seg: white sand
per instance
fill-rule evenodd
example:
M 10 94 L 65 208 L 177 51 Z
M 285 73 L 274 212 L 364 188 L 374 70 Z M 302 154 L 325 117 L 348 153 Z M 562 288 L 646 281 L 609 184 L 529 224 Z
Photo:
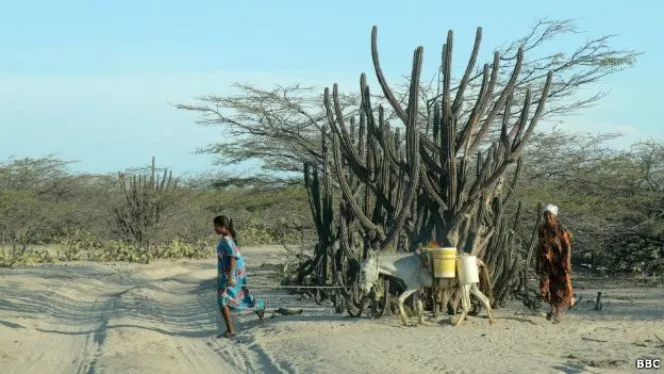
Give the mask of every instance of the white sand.
M 260 324 L 252 314 L 238 317 L 236 342 L 215 338 L 224 329 L 216 307 L 215 290 L 215 263 L 212 259 L 207 261 L 157 262 L 149 265 L 81 263 L 0 270 L 0 373 L 275 373 L 279 372 L 320 373 L 601 373 L 636 372 L 634 361 L 640 357 L 664 358 L 664 344 L 656 336 L 664 338 L 664 290 L 660 288 L 629 288 L 603 283 L 601 289 L 605 295 L 603 312 L 592 311 L 597 287 L 576 290 L 585 300 L 578 308 L 566 314 L 562 324 L 554 325 L 518 306 L 497 310 L 498 324 L 490 327 L 483 315 L 471 317 L 459 327 L 452 327 L 444 322 L 417 328 L 400 327 L 397 317 L 374 320 L 334 314 L 331 308 L 299 301 L 298 297 L 265 289 L 254 291 L 268 300 L 271 309 L 283 306 L 303 308 L 303 315 L 268 318 Z M 286 254 L 280 247 L 244 248 L 250 264 L 250 284 L 266 286 L 276 282 L 260 264 L 280 262 Z

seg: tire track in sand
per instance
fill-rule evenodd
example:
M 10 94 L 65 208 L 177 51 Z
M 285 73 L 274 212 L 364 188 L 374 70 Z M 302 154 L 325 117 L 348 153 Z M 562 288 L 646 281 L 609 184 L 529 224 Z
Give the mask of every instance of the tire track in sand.
M 97 326 L 94 330 L 87 334 L 84 345 L 80 350 L 80 354 L 77 360 L 74 372 L 78 374 L 94 374 L 98 373 L 98 360 L 103 353 L 103 347 L 106 341 L 108 325 L 112 314 L 118 305 L 117 298 L 120 296 L 112 296 L 106 302 L 100 303 L 99 299 L 96 299 L 93 305 L 93 311 L 99 314 L 99 322 Z
M 77 304 L 69 305 L 65 302 L 60 304 L 57 299 L 49 300 L 49 304 L 45 305 L 44 315 L 49 321 L 48 326 L 60 326 L 57 330 L 50 328 L 36 328 L 36 330 L 47 334 L 46 339 L 57 345 L 59 351 L 64 352 L 59 362 L 49 368 L 54 372 L 85 374 L 94 374 L 98 373 L 97 361 L 102 354 L 107 335 L 107 331 L 110 319 L 116 308 L 118 299 L 112 295 L 99 295 L 93 299 L 92 304 Z M 60 290 L 67 290 L 67 285 L 63 284 L 54 287 L 49 285 L 48 288 L 51 295 L 58 295 Z M 120 275 L 116 269 L 106 276 Z

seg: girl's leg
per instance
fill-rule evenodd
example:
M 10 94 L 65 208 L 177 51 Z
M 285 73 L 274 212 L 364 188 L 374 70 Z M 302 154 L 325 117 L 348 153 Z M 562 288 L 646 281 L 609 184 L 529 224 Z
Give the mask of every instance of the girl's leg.
M 233 336 L 234 334 L 234 329 L 232 321 L 232 317 L 230 309 L 228 305 L 224 305 L 221 309 L 221 313 L 227 328 L 226 336 Z
M 255 300 L 254 302 L 255 312 L 258 318 L 262 321 L 264 317 L 266 309 L 267 306 L 263 300 Z

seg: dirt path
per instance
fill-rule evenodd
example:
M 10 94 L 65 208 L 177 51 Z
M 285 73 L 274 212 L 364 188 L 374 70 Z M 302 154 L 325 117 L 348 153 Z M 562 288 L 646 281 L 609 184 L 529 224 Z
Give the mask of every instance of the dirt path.
M 0 270 L 0 365 L 2 373 L 201 373 L 221 372 L 226 373 L 264 372 L 277 366 L 264 354 L 251 347 L 216 338 L 222 329 L 215 298 L 215 265 L 213 260 L 183 263 L 159 262 L 148 265 L 84 263 Z M 280 260 L 284 253 L 273 247 L 248 251 L 254 256 L 264 258 L 267 262 Z M 240 329 L 250 328 L 256 321 L 254 316 L 240 316 L 238 325 Z M 265 278 L 257 268 L 253 283 L 270 283 L 271 279 Z M 275 295 L 282 298 L 296 297 Z

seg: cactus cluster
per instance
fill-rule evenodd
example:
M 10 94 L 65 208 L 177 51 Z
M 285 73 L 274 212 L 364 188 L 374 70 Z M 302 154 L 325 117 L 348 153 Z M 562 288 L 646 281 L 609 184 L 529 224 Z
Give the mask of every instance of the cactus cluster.
M 419 46 L 414 52 L 408 99 L 405 108 L 396 97 L 383 74 L 378 56 L 377 31 L 375 26 L 372 31 L 371 46 L 374 68 L 385 99 L 401 124 L 393 127 L 386 119 L 386 108 L 374 104 L 364 73 L 360 77 L 361 105 L 358 118 L 344 118 L 336 83 L 331 92 L 325 88 L 324 100 L 329 128 L 322 129 L 324 160 L 322 165 L 305 165 L 305 177 L 319 238 L 316 255 L 321 281 L 350 278 L 333 276 L 348 263 L 356 262 L 376 251 L 412 251 L 417 245 L 432 241 L 459 248 L 478 256 L 490 267 L 498 301 L 519 281 L 515 271 L 520 262 L 516 249 L 513 220 L 504 213 L 504 207 L 513 194 L 521 167 L 521 154 L 542 113 L 552 79 L 550 72 L 540 96 L 534 101 L 529 90 L 515 91 L 525 51 L 519 49 L 513 72 L 505 84 L 498 83 L 501 57 L 496 51 L 492 64 L 485 64 L 481 70 L 481 84 L 477 90 L 469 88 L 475 72 L 482 32 L 478 27 L 473 49 L 463 76 L 454 89 L 451 78 L 453 33 L 449 30 L 442 54 L 442 90 L 433 107 L 433 117 L 424 123 L 418 111 L 423 48 Z M 334 220 L 332 180 L 336 181 L 341 192 L 339 216 Z M 489 136 L 494 124 L 500 124 L 499 135 L 493 139 Z M 520 108 L 516 108 L 516 96 L 524 100 Z M 469 102 L 473 104 L 470 111 L 461 108 Z M 332 160 L 329 160 L 328 140 L 331 144 Z M 476 97 L 470 99 L 464 95 L 472 91 Z

